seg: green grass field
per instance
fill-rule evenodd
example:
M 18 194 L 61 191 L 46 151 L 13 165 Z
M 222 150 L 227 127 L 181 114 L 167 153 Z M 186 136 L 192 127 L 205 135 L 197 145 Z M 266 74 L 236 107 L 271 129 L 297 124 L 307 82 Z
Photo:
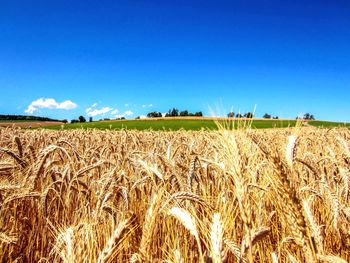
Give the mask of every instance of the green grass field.
M 250 127 L 259 129 L 268 128 L 280 128 L 293 127 L 297 124 L 296 120 L 258 120 L 220 121 L 215 121 L 211 119 L 169 119 L 125 120 L 115 121 L 117 120 L 107 121 L 101 121 L 81 123 L 67 124 L 63 125 L 64 129 L 75 129 L 79 128 L 90 129 L 118 129 L 141 130 L 149 130 L 147 129 L 158 130 L 173 131 L 182 129 L 187 130 L 198 130 L 205 129 L 214 130 L 218 129 L 218 122 L 229 128 Z M 308 124 L 310 126 L 330 128 L 335 127 L 350 127 L 350 123 L 345 123 L 322 121 L 309 121 Z M 61 124 L 57 125 L 53 124 L 49 126 L 40 126 L 44 128 L 57 130 L 62 128 Z M 8 123 L 24 122 L 24 121 L 8 121 Z M 29 120 L 25 122 L 30 123 Z
M 350 127 L 350 123 L 331 122 L 327 121 L 309 121 L 309 125 L 317 127 L 323 127 L 327 128 L 338 127 Z
M 202 119 L 204 120 L 189 120 L 181 119 L 175 120 L 173 119 L 169 120 L 164 119 L 160 120 L 136 120 L 114 121 L 89 122 L 85 123 L 65 124 L 64 129 L 88 128 L 105 129 L 121 129 L 125 128 L 128 129 L 145 130 L 149 129 L 156 130 L 177 130 L 181 129 L 188 130 L 198 130 L 205 129 L 216 130 L 218 126 L 214 120 Z M 253 120 L 251 124 L 254 129 L 255 128 L 275 128 L 294 127 L 297 121 L 291 120 Z M 229 127 L 247 127 L 251 123 L 247 121 L 226 122 L 228 121 L 219 121 L 219 123 Z M 61 125 L 56 126 L 51 126 L 46 128 L 53 129 L 61 129 Z

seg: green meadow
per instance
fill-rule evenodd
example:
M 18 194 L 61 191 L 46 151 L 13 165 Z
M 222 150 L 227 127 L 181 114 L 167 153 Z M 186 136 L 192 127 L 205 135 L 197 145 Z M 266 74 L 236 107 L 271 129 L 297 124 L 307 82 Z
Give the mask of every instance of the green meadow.
M 141 130 L 146 130 L 150 129 L 155 130 L 167 130 L 165 131 L 185 129 L 186 130 L 198 130 L 205 129 L 214 130 L 218 129 L 218 124 L 231 128 L 237 128 L 250 127 L 259 129 L 270 128 L 278 128 L 295 127 L 297 120 L 255 120 L 219 121 L 204 119 L 193 119 L 189 120 L 183 119 L 162 119 L 152 120 L 148 119 L 146 120 L 125 120 L 103 121 L 70 124 L 50 126 L 45 128 L 52 129 L 73 129 L 81 128 L 88 129 L 118 129 Z M 346 124 L 334 122 L 314 121 L 310 121 L 308 126 L 325 127 L 342 127 L 346 126 L 349 127 L 349 123 Z

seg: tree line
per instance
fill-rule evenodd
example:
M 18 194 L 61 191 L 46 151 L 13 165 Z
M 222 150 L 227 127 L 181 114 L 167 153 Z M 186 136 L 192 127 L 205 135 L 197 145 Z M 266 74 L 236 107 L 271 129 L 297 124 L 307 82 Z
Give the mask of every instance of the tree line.
M 54 119 L 46 117 L 33 116 L 19 115 L 8 115 L 0 114 L 0 121 L 22 121 L 20 120 L 27 121 L 44 121 L 61 122 L 65 123 L 69 122 L 66 119 L 62 120 Z M 187 110 L 180 111 L 176 108 L 171 108 L 165 115 L 165 117 L 185 117 L 189 116 L 198 117 L 202 117 L 203 113 L 200 111 L 192 113 Z M 248 112 L 243 114 L 239 113 L 235 114 L 234 112 L 229 112 L 227 115 L 228 118 L 253 118 L 254 116 L 253 112 Z M 306 113 L 300 117 L 296 117 L 296 119 L 309 120 L 315 120 L 314 114 Z M 161 112 L 154 111 L 148 113 L 147 116 L 149 118 L 158 118 L 163 117 Z M 85 116 L 79 116 L 78 119 L 72 119 L 70 123 L 82 123 L 86 122 Z M 265 113 L 263 116 L 264 119 L 279 119 L 279 116 L 272 116 L 271 114 Z M 93 121 L 92 117 L 89 117 L 89 122 Z M 119 120 L 123 120 L 126 118 L 124 117 L 119 118 Z M 136 117 L 137 120 L 141 117 Z M 109 119 L 102 119 L 105 120 L 111 120 Z
M 252 112 L 248 112 L 243 114 L 239 113 L 235 114 L 234 112 L 229 112 L 227 115 L 228 118 L 253 118 L 254 116 Z
M 202 117 L 203 115 L 204 114 L 200 111 L 192 113 L 187 110 L 180 111 L 176 108 L 171 108 L 173 109 L 169 109 L 169 110 L 165 115 L 165 117 L 188 117 L 186 116 Z M 161 112 L 153 111 L 154 112 L 149 112 L 147 115 L 148 118 L 158 118 L 163 117 L 162 113 Z
M 0 114 L 0 120 L 3 121 L 39 121 L 47 121 L 58 122 L 62 122 L 62 120 L 53 119 L 46 117 L 31 116 L 21 115 L 6 115 Z
M 201 111 L 193 113 L 189 112 L 188 110 L 180 111 L 176 108 L 171 108 L 165 115 L 165 117 L 186 117 L 188 116 L 201 117 L 204 115 Z M 228 118 L 253 118 L 255 117 L 253 113 L 252 112 L 248 112 L 243 114 L 239 113 L 235 114 L 234 112 L 229 112 L 227 115 Z M 159 118 L 163 117 L 163 116 L 161 112 L 153 111 L 154 112 L 149 112 L 147 115 L 148 118 Z M 315 116 L 309 113 L 305 113 L 302 117 L 296 117 L 296 119 L 311 120 L 315 120 Z M 80 118 L 71 120 L 71 123 L 82 123 L 86 122 L 86 120 L 84 116 L 80 116 L 78 117 Z M 272 116 L 271 114 L 265 113 L 263 116 L 264 119 L 279 119 L 279 117 L 277 116 Z M 123 120 L 126 118 L 124 117 L 120 118 L 117 118 L 117 120 Z M 92 117 L 90 117 L 88 122 L 93 122 Z M 106 118 L 102 120 L 109 120 L 111 119 Z M 63 122 L 67 123 L 67 120 L 63 120 Z M 140 117 L 136 117 L 135 119 L 140 119 Z
M 253 118 L 254 116 L 254 114 L 252 112 L 248 112 L 244 114 L 239 113 L 235 114 L 234 112 L 229 112 L 227 115 L 228 118 Z M 296 119 L 311 120 L 315 120 L 315 116 L 309 113 L 305 113 L 302 117 L 296 117 Z M 263 116 L 264 119 L 279 119 L 279 117 L 277 116 L 272 116 L 271 114 L 265 113 Z
M 296 117 L 296 119 L 311 120 L 315 120 L 315 119 L 314 115 L 313 115 L 309 113 L 305 113 L 302 117 Z
M 83 116 L 79 116 L 78 119 L 73 119 L 72 118 L 71 123 L 85 123 L 86 121 L 85 117 Z M 92 117 L 91 118 L 90 116 L 89 121 L 92 122 Z

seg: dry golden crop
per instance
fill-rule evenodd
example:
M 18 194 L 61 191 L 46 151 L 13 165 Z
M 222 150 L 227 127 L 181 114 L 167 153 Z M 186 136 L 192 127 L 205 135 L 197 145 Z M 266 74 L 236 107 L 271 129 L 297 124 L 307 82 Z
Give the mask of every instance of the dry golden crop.
M 289 129 L 274 129 L 261 131 L 248 129 L 232 131 L 222 129 L 217 132 L 202 131 L 196 132 L 179 131 L 175 132 L 91 130 L 52 131 L 46 130 L 25 130 L 10 128 L 0 128 L 0 262 L 7 262 L 238 262 L 350 262 L 350 212 L 349 191 L 350 159 L 350 129 L 319 129 L 306 127 Z

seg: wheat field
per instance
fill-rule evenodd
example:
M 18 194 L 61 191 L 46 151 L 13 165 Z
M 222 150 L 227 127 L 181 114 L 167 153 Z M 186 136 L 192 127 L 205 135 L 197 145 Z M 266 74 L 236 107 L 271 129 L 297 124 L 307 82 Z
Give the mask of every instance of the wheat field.
M 248 129 L 191 132 L 187 131 L 168 132 L 115 130 L 26 130 L 15 128 L 0 128 L 0 262 L 9 262 L 215 262 L 350 262 L 350 212 L 349 191 L 350 159 L 350 129 L 324 129 L 307 127 L 287 129 L 252 130 Z

